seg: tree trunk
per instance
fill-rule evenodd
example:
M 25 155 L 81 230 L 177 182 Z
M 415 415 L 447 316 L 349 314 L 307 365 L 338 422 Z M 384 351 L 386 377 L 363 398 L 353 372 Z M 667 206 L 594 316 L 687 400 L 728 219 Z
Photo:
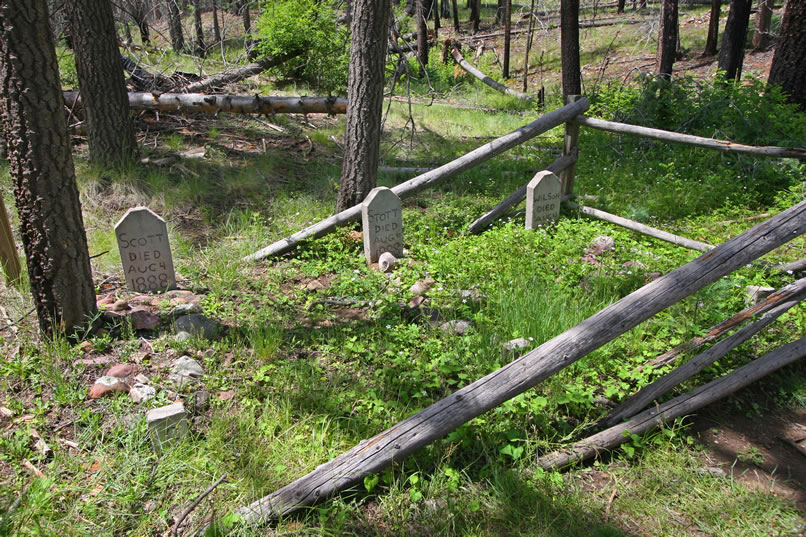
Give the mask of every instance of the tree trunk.
M 291 59 L 300 55 L 303 51 L 296 51 L 285 55 L 273 57 L 267 57 L 243 67 L 225 71 L 196 82 L 190 84 L 181 89 L 187 92 L 200 92 L 240 81 L 283 63 Z
M 431 12 L 433 16 L 434 22 L 435 36 L 438 43 L 439 30 L 441 26 L 440 23 L 440 18 L 438 0 L 431 0 Z
M 243 0 L 240 8 L 243 22 L 244 32 L 248 34 L 251 30 L 251 23 L 250 4 L 249 0 Z
M 176 52 L 183 52 L 185 47 L 181 18 L 180 8 L 176 0 L 166 0 L 169 28 L 169 33 L 173 50 Z
M 451 16 L 451 11 L 450 0 L 441 0 L 440 7 L 441 5 L 441 17 L 447 21 Z
M 529 15 L 529 23 L 527 33 L 527 41 L 524 59 L 523 76 L 523 87 L 522 89 L 525 94 L 528 90 L 529 56 L 533 40 L 534 23 L 535 17 L 534 12 L 535 4 L 535 0 L 531 0 L 531 5 Z
M 504 50 L 503 71 L 502 75 L 505 80 L 510 77 L 509 69 L 510 67 L 511 22 L 511 0 L 504 0 L 505 3 L 504 8 L 504 23 L 505 27 L 504 44 Z
M 350 54 L 348 92 L 348 106 L 346 118 L 344 156 L 336 211 L 340 211 L 361 203 L 376 184 L 380 141 L 388 25 L 390 10 L 390 0 L 355 0 L 352 27 L 352 45 Z M 420 20 L 422 0 L 418 0 L 418 25 Z
M 48 11 L 44 0 L 0 0 L 0 117 L 8 152 L 9 165 L 20 223 L 20 231 L 26 255 L 31 290 L 36 307 L 40 328 L 45 335 L 61 331 L 73 334 L 73 329 L 87 324 L 97 311 L 86 238 L 76 184 L 69 137 L 63 107 L 57 59 L 48 23 Z
M 74 44 L 74 53 L 80 90 L 83 98 L 87 126 L 90 161 L 103 166 L 116 167 L 132 162 L 137 157 L 137 148 L 124 79 L 121 67 L 121 61 L 110 3 L 106 0 L 72 0 L 68 5 Z
M 752 0 L 732 0 L 722 42 L 718 63 L 718 69 L 725 72 L 725 79 L 738 81 L 741 76 L 741 72 Z
M 215 44 L 221 43 L 222 39 L 218 17 L 217 0 L 211 0 L 212 6 L 213 25 L 214 39 Z
M 707 37 L 705 48 L 703 52 L 703 56 L 713 56 L 717 54 L 718 35 L 719 21 L 721 9 L 721 0 L 711 0 L 711 6 L 709 27 Z
M 780 32 L 779 43 L 775 51 L 767 83 L 780 85 L 784 93 L 788 95 L 789 102 L 800 104 L 801 109 L 806 110 L 806 0 L 789 0 L 786 5 Z
M 141 35 L 141 40 L 144 45 L 150 44 L 150 31 L 148 23 L 148 18 L 149 6 L 147 0 L 134 0 L 129 4 L 129 8 L 132 18 L 137 26 Z
M 758 51 L 764 50 L 768 48 L 771 42 L 770 29 L 772 14 L 772 8 L 773 0 L 759 0 L 754 33 L 752 43 L 754 49 Z
M 579 38 L 579 0 L 561 0 L 561 52 L 562 74 L 562 88 L 564 100 L 568 95 L 580 95 L 582 91 L 581 84 Z
M 451 0 L 452 8 L 454 23 L 454 29 L 458 35 L 460 32 L 460 24 L 459 20 L 458 11 L 457 0 Z
M 196 37 L 196 53 L 200 56 L 205 56 L 206 52 L 206 47 L 204 42 L 201 6 L 201 0 L 193 0 L 194 22 Z
M 618 0 L 617 7 L 617 13 L 620 14 L 624 13 L 625 7 L 625 0 Z
M 497 7 L 494 20 L 496 25 L 501 23 L 503 19 L 505 7 L 506 0 L 497 0 Z
M 480 22 L 481 0 L 469 0 L 471 4 L 470 6 L 471 10 L 470 16 L 470 20 L 472 23 L 472 29 L 473 33 L 477 33 L 479 30 Z
M 673 64 L 675 60 L 678 40 L 678 0 L 663 0 L 662 5 L 660 34 L 658 44 L 658 74 L 663 77 L 670 78 L 672 74 Z
M 430 2 L 430 0 L 416 0 L 417 56 L 419 63 L 420 73 L 424 76 L 428 60 L 427 16 L 426 2 Z

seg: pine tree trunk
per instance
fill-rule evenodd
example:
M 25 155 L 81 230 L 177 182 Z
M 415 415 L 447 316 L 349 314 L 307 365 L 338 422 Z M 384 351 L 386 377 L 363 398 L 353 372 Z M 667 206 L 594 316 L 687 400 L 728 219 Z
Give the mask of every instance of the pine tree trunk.
M 348 92 L 348 108 L 346 117 L 344 157 L 337 204 L 338 212 L 362 202 L 376 184 L 380 141 L 388 25 L 390 10 L 390 0 L 354 0 L 352 31 L 352 45 L 350 54 Z
M 103 166 L 116 167 L 135 161 L 137 149 L 123 74 L 111 6 L 107 0 L 73 0 L 68 4 L 71 27 L 74 43 L 74 53 L 79 85 L 86 115 L 90 161 Z
M 196 53 L 200 56 L 205 56 L 206 52 L 206 47 L 204 42 L 201 6 L 201 0 L 193 0 L 194 22 L 196 37 Z
M 217 44 L 222 42 L 219 22 L 218 17 L 217 0 L 211 0 L 212 4 L 213 27 L 214 37 L 214 43 Z
M 72 335 L 74 327 L 85 325 L 97 313 L 88 252 L 63 105 L 56 54 L 48 23 L 48 12 L 45 0 L 0 0 L 0 118 L 8 151 L 8 158 L 27 262 L 31 289 L 41 330 L 45 335 L 62 330 Z
M 707 37 L 705 48 L 703 52 L 703 56 L 713 56 L 717 54 L 719 20 L 721 11 L 721 0 L 711 0 L 711 6 L 709 27 Z
M 447 21 L 451 16 L 451 11 L 450 0 L 441 0 L 440 7 L 441 5 L 441 17 Z
M 438 42 L 439 30 L 441 26 L 440 22 L 439 5 L 438 0 L 431 0 L 431 10 L 433 15 L 434 23 L 435 35 Z
M 658 46 L 658 74 L 667 78 L 671 78 L 673 66 L 676 56 L 678 40 L 678 0 L 663 0 L 662 4 L 661 19 L 661 25 Z
M 416 5 L 417 51 L 417 56 L 420 66 L 420 73 L 425 75 L 425 70 L 428 63 L 428 49 L 427 26 L 427 14 L 426 3 L 432 0 L 416 0 Z
M 170 39 L 171 37 L 172 49 L 176 52 L 183 52 L 185 47 L 181 18 L 180 8 L 176 0 L 166 0 L 167 8 Z
M 458 11 L 457 0 L 451 0 L 452 8 L 454 23 L 454 29 L 458 35 L 460 32 L 460 24 L 459 20 Z
M 250 5 L 248 0 L 244 0 L 241 5 L 241 13 L 243 22 L 244 32 L 248 34 L 251 30 L 251 22 Z
M 617 13 L 622 14 L 620 13 L 624 13 L 625 7 L 625 0 L 618 0 L 617 7 Z
M 764 50 L 768 48 L 771 42 L 770 35 L 770 29 L 772 14 L 772 8 L 773 0 L 759 0 L 754 34 L 752 43 L 754 50 Z
M 806 112 L 806 0 L 789 0 L 786 5 L 780 31 L 779 43 L 775 51 L 767 83 L 780 85 L 790 102 L 799 104 L 802 109 Z
M 504 39 L 504 50 L 503 71 L 502 75 L 505 80 L 510 77 L 509 69 L 510 67 L 510 55 L 511 33 L 511 0 L 504 0 L 504 15 L 503 13 L 505 27 L 504 32 L 505 32 Z
M 472 29 L 473 33 L 477 33 L 479 30 L 480 22 L 480 18 L 481 4 L 480 0 L 469 0 L 471 4 L 471 10 L 470 19 L 472 23 Z
M 578 95 L 582 93 L 581 84 L 579 38 L 579 0 L 561 0 L 561 54 L 563 95 L 564 99 L 569 95 Z
M 726 80 L 739 80 L 741 76 L 741 71 L 744 55 L 744 50 L 751 8 L 751 0 L 732 0 L 722 42 L 718 63 L 718 69 L 724 71 Z

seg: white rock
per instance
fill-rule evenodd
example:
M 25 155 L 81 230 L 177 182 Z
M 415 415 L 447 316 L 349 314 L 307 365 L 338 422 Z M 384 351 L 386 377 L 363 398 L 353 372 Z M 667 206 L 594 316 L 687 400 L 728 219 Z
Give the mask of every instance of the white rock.
M 135 402 L 141 402 L 149 400 L 156 396 L 156 390 L 151 386 L 139 383 L 135 383 L 131 388 L 129 392 L 130 398 Z
M 517 338 L 506 342 L 502 344 L 503 349 L 508 352 L 512 352 L 528 348 L 532 345 L 527 339 L 523 338 Z
M 385 252 L 380 255 L 378 260 L 379 268 L 384 272 L 388 272 L 392 271 L 397 266 L 398 260 L 394 255 L 388 252 Z
M 464 335 L 471 329 L 473 328 L 473 324 L 471 322 L 464 320 L 450 320 L 439 326 L 441 330 L 447 333 L 452 333 L 459 336 Z
M 186 433 L 188 429 L 188 423 L 187 414 L 182 403 L 173 404 L 150 410 L 146 415 L 146 419 L 151 439 L 152 445 L 156 453 L 161 453 L 170 443 L 180 440 Z

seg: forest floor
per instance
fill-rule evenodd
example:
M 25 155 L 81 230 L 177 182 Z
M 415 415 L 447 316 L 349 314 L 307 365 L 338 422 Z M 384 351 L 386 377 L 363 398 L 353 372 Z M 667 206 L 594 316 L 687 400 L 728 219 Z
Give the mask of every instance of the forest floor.
M 781 287 L 801 275 L 776 275 L 749 265 L 670 308 L 555 376 L 328 502 L 261 528 L 241 527 L 228 513 L 303 476 L 318 465 L 510 361 L 500 342 L 523 337 L 536 346 L 700 254 L 566 211 L 555 228 L 526 233 L 523 211 L 514 210 L 479 236 L 466 227 L 558 155 L 564 133 L 558 128 L 403 203 L 406 258 L 391 276 L 366 266 L 359 227 L 346 228 L 275 259 L 247 264 L 241 257 L 331 214 L 339 179 L 344 129 L 343 118 L 318 116 L 219 117 L 142 113 L 135 120 L 144 163 L 121 172 L 88 167 L 85 139 L 74 136 L 77 172 L 98 300 L 107 327 L 75 343 L 40 339 L 25 288 L 0 287 L 0 497 L 0 535 L 186 535 L 216 520 L 238 535 L 542 535 L 556 536 L 803 535 L 806 530 L 806 369 L 800 362 L 688 418 L 676 420 L 591 462 L 558 471 L 541 471 L 537 456 L 577 440 L 609 407 L 666 372 L 639 369 L 656 356 L 744 308 L 746 285 Z M 717 245 L 805 198 L 806 170 L 800 162 L 708 153 L 583 129 L 575 188 L 586 204 Z M 737 90 L 714 84 L 715 58 L 699 58 L 709 11 L 703 6 L 681 14 L 683 57 L 674 68 L 712 94 L 706 99 L 681 83 L 681 99 L 660 112 L 636 74 L 650 73 L 654 50 L 652 11 L 624 15 L 642 22 L 583 30 L 583 72 L 594 115 L 662 122 L 665 128 L 761 145 L 806 146 L 806 121 L 790 109 L 766 103 L 751 80 Z M 391 103 L 382 138 L 383 166 L 436 167 L 533 120 L 536 112 L 513 99 L 503 98 L 439 61 L 435 50 L 429 70 L 435 100 L 424 80 L 412 79 L 412 106 L 404 94 Z M 168 221 L 179 291 L 154 295 L 126 291 L 113 226 L 128 208 L 146 204 Z M 672 394 L 677 396 L 806 333 L 806 309 L 801 305 Z M 147 410 L 180 401 L 190 413 L 190 434 L 160 456 L 152 450 L 144 417 Z M 533 50 L 545 50 L 543 67 L 530 74 L 530 92 L 546 86 L 548 109 L 558 106 L 557 72 L 558 29 L 543 32 Z M 126 381 L 153 387 L 152 399 L 138 401 L 123 392 L 92 399 L 87 394 L 100 375 L 124 365 Z M 216 324 L 217 337 L 177 335 L 176 307 L 198 311 Z M 312 94 L 265 74 L 231 90 L 235 93 Z M 806 244 L 802 236 L 764 257 L 769 264 L 802 259 Z M 747 53 L 744 71 L 765 77 L 772 52 Z M 193 499 L 225 473 L 226 479 L 176 528 L 177 520 Z M 478 65 L 495 77 L 501 43 L 491 41 Z M 138 52 L 145 64 L 164 72 L 182 58 Z M 14 212 L 8 168 L 2 165 L 0 183 L 6 205 Z M 391 187 L 412 175 L 383 171 L 378 184 Z M 466 334 L 440 328 L 446 319 L 472 322 Z M 604 236 L 614 239 L 612 249 L 591 255 L 591 248 Z M 179 363 L 199 365 L 202 375 L 182 376 Z M 514 66 L 522 62 L 523 36 L 514 42 Z M 201 158 L 178 158 L 161 167 L 153 161 L 183 154 Z M 210 73 L 223 66 L 208 58 L 201 69 Z

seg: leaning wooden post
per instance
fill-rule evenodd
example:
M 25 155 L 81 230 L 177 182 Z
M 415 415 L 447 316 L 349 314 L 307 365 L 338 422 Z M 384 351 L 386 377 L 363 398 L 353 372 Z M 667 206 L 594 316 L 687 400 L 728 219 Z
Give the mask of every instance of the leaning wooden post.
M 1 196 L 0 199 L 0 267 L 5 273 L 8 284 L 18 281 L 21 271 L 21 267 L 7 211 Z
M 523 392 L 666 308 L 770 251 L 806 232 L 806 200 L 719 246 L 681 267 L 657 279 L 500 369 L 460 389 L 454 393 L 370 439 L 364 440 L 350 450 L 319 466 L 307 475 L 238 511 L 239 515 L 250 523 L 284 515 L 300 508 L 326 499 L 442 437 L 459 426 Z
M 574 122 L 566 122 L 563 149 L 563 156 L 568 155 L 578 155 L 579 124 Z M 573 186 L 575 174 L 576 161 L 559 173 L 562 184 L 562 190 L 561 192 L 563 196 L 570 196 L 573 192 Z M 567 95 L 565 104 L 573 103 L 582 98 L 581 95 Z

